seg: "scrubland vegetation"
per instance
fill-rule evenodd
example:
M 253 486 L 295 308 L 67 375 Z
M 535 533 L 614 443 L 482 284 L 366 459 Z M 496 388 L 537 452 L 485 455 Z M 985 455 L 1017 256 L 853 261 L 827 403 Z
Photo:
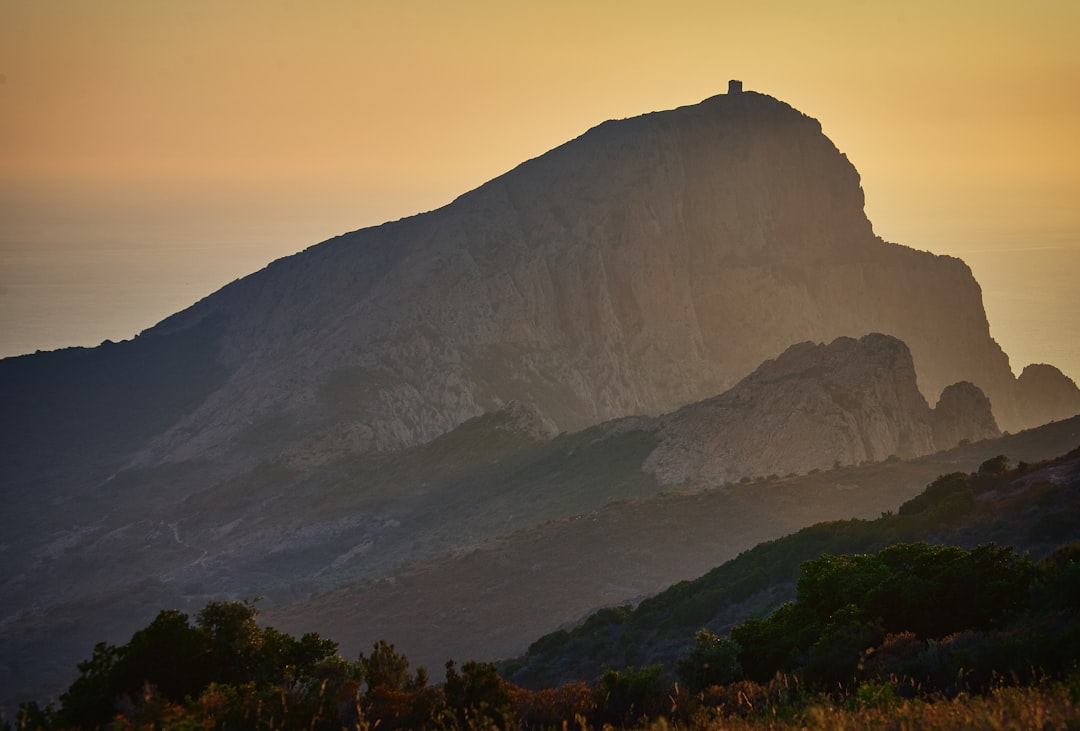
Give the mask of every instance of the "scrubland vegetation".
M 523 686 L 504 679 L 508 669 L 482 662 L 448 663 L 438 684 L 383 640 L 352 661 L 340 656 L 336 643 L 312 633 L 297 638 L 258 624 L 255 605 L 245 602 L 212 602 L 193 618 L 168 609 L 121 647 L 99 643 L 67 691 L 51 705 L 24 704 L 10 729 L 467 729 L 476 728 L 895 729 L 1033 729 L 1080 728 L 1080 543 L 1065 543 L 1036 561 L 1008 546 L 984 543 L 968 550 L 952 545 L 900 541 L 866 552 L 839 553 L 817 550 L 835 531 L 819 526 L 773 544 L 769 570 L 781 570 L 808 545 L 816 549 L 799 565 L 793 600 L 718 633 L 699 626 L 674 662 L 607 666 L 590 681 Z M 653 617 L 655 630 L 670 634 L 708 616 L 710 605 L 769 582 L 744 566 L 741 589 L 738 581 L 678 586 L 635 609 L 605 609 L 575 630 L 547 636 L 530 647 L 530 656 L 555 662 L 559 652 L 580 651 L 586 636 L 631 641 L 645 636 L 630 630 Z M 953 523 L 976 510 L 976 496 L 1024 473 L 1028 465 L 1010 471 L 1001 459 L 988 461 L 977 475 L 946 474 L 884 521 L 933 527 Z M 881 524 L 876 541 L 897 535 Z M 848 534 L 866 538 L 871 533 L 846 526 Z
M 953 473 L 942 475 L 911 500 L 874 520 L 844 520 L 819 523 L 782 538 L 760 544 L 694 580 L 680 582 L 635 606 L 611 607 L 598 611 L 577 627 L 556 631 L 535 641 L 525 656 L 500 666 L 507 678 L 530 687 L 552 684 L 562 678 L 590 679 L 598 677 L 603 667 L 645 666 L 659 661 L 671 668 L 692 649 L 696 632 L 704 627 L 720 635 L 750 617 L 762 617 L 795 598 L 803 564 L 826 554 L 835 556 L 877 553 L 899 543 L 922 543 L 974 547 L 992 543 L 1043 557 L 1071 541 L 1080 540 L 1080 494 L 1073 479 L 1048 479 L 1049 472 L 1065 474 L 1076 469 L 1080 449 L 1042 464 L 1019 464 L 1010 470 L 1004 457 L 989 458 L 975 474 Z

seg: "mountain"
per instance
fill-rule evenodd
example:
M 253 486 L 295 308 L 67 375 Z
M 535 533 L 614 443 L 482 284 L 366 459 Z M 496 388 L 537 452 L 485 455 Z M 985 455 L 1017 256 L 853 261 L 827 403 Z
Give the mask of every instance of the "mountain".
M 645 459 L 674 435 L 682 416 L 657 429 L 653 418 L 722 394 L 794 344 L 884 334 L 907 344 L 911 360 L 883 373 L 905 373 L 903 393 L 869 392 L 863 407 L 818 385 L 835 461 L 874 459 L 952 442 L 984 404 L 973 389 L 928 412 L 944 388 L 965 381 L 989 399 L 997 425 L 1013 430 L 1059 416 L 1079 394 L 1070 380 L 1038 369 L 1022 388 L 990 334 L 977 285 L 965 263 L 881 241 L 865 216 L 858 174 L 813 119 L 768 96 L 744 91 L 717 96 L 697 105 L 606 123 L 431 212 L 336 237 L 235 282 L 129 341 L 0 359 L 0 466 L 4 532 L 0 544 L 0 646 L 2 687 L 69 670 L 96 640 L 121 641 L 162 606 L 190 606 L 219 596 L 265 596 L 277 605 L 308 606 L 310 598 L 356 582 L 390 580 L 406 567 L 457 555 L 492 539 L 673 489 L 663 471 L 642 470 Z M 768 463 L 740 454 L 740 473 L 806 472 L 773 452 Z M 799 388 L 771 397 L 772 388 L 753 393 L 780 410 Z M 28 667 L 29 647 L 53 667 Z M 771 512 L 770 526 L 788 520 Z
M 106 477 L 121 469 L 198 461 L 215 463 L 217 478 L 232 476 L 285 451 L 314 466 L 342 455 L 419 445 L 513 399 L 531 404 L 557 429 L 570 432 L 619 416 L 663 413 L 722 392 L 792 343 L 880 332 L 901 338 L 912 350 L 920 388 L 932 404 L 946 385 L 970 380 L 990 398 L 999 426 L 1011 430 L 1044 422 L 1040 409 L 1021 408 L 1007 357 L 990 337 L 978 286 L 964 262 L 884 242 L 871 231 L 856 170 L 823 134 L 819 123 L 767 95 L 747 92 L 720 95 L 693 106 L 605 123 L 434 211 L 344 235 L 273 263 L 126 342 L 92 350 L 25 356 L 0 363 L 0 394 L 4 399 L 5 469 L 31 481 L 47 471 L 71 485 Z M 56 464 L 57 451 L 83 457 Z
M 999 431 L 992 412 L 990 401 L 978 387 L 968 382 L 961 382 L 947 387 L 942 393 L 936 406 L 932 411 L 931 422 L 933 441 L 937 449 L 947 449 L 959 444 L 997 436 Z

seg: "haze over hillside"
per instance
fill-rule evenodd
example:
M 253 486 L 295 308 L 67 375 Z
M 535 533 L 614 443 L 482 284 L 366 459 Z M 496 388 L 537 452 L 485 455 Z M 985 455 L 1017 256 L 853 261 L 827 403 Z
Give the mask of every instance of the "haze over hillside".
M 794 358 L 834 354 L 853 341 L 882 346 L 852 350 L 857 383 L 805 378 L 789 393 L 767 377 L 712 404 L 750 397 L 758 408 L 792 409 L 792 392 L 829 395 L 797 408 L 835 421 L 826 463 L 912 455 L 1077 413 L 1080 390 L 1052 367 L 1032 369 L 1018 380 L 989 332 L 977 284 L 962 261 L 883 242 L 865 217 L 858 173 L 811 118 L 768 96 L 733 89 L 689 107 L 603 124 L 434 211 L 331 239 L 235 282 L 130 341 L 0 360 L 0 458 L 6 515 L 0 609 L 5 642 L 58 642 L 127 631 L 158 605 L 240 592 L 299 602 L 349 581 L 391 576 L 403 566 L 464 550 L 474 542 L 596 509 L 614 500 L 650 498 L 690 474 L 669 458 L 641 470 L 644 459 L 680 431 L 678 414 L 656 429 L 649 418 L 721 395 L 761 366 L 799 342 Z M 683 429 L 680 448 L 707 452 L 693 437 L 727 433 L 729 455 L 696 475 L 705 482 L 747 473 L 805 471 L 819 465 L 759 449 L 752 417 L 739 438 L 719 427 Z M 794 418 L 784 441 L 807 444 L 814 420 Z

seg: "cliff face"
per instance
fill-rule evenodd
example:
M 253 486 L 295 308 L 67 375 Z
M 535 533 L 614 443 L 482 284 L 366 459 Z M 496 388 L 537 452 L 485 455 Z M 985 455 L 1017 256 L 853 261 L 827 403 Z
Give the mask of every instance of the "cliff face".
M 727 393 L 689 406 L 661 420 L 657 433 L 658 445 L 644 465 L 662 482 L 711 485 L 774 473 L 781 475 L 897 457 L 910 458 L 955 446 L 961 438 L 976 440 L 999 435 L 984 394 L 969 382 L 946 387 L 938 407 L 932 411 L 917 387 L 915 370 L 910 352 L 901 340 L 873 333 L 858 340 L 840 337 L 829 345 L 804 343 L 793 346 L 774 360 L 767 361 Z
M 697 105 L 602 125 L 433 212 L 345 235 L 278 262 L 169 319 L 143 337 L 215 324 L 223 328 L 218 356 L 229 372 L 229 381 L 142 453 L 140 464 L 230 455 L 230 462 L 250 458 L 253 442 L 271 454 L 299 438 L 318 445 L 326 455 L 420 444 L 473 416 L 515 399 L 532 404 L 558 429 L 570 430 L 626 414 L 658 414 L 721 392 L 792 343 L 882 332 L 901 338 L 911 347 L 920 389 L 933 402 L 946 384 L 967 379 L 987 392 L 1003 425 L 1017 424 L 1008 359 L 990 337 L 978 286 L 963 262 L 882 242 L 865 217 L 858 174 L 812 119 L 769 97 L 749 92 L 715 97 Z

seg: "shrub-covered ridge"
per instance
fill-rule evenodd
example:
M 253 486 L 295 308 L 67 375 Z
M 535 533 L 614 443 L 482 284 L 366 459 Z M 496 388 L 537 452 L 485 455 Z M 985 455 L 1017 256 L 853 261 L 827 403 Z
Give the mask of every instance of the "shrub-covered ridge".
M 527 688 L 508 682 L 491 662 L 446 663 L 444 682 L 433 686 L 425 669 L 410 670 L 408 659 L 382 640 L 350 662 L 339 654 L 337 644 L 311 632 L 298 638 L 258 624 L 256 607 L 246 602 L 213 602 L 194 617 L 168 609 L 121 647 L 99 643 L 57 706 L 22 705 L 16 722 L 19 729 L 265 729 L 456 728 L 660 727 L 669 722 L 683 728 L 1065 728 L 1080 725 L 1080 616 L 1080 542 L 1063 544 L 1037 561 L 1007 545 L 984 543 L 970 548 L 896 538 L 916 534 L 983 535 L 980 526 L 998 526 L 1002 510 L 1024 509 L 1027 518 L 996 529 L 1026 536 L 1047 517 L 1041 505 L 1071 508 L 1080 453 L 1047 464 L 1009 469 L 1004 458 L 988 460 L 975 475 L 944 475 L 898 511 L 880 519 L 823 524 L 758 547 L 695 582 L 683 583 L 637 607 L 599 611 L 578 629 L 541 638 L 529 652 L 542 657 L 587 639 L 601 649 L 615 641 L 629 657 L 636 641 L 683 643 L 671 663 L 610 663 L 587 680 Z M 681 638 L 679 632 L 724 605 L 769 592 L 770 572 L 785 571 L 797 562 L 792 600 L 731 624 L 723 633 L 700 624 Z
M 816 524 L 783 538 L 762 543 L 694 580 L 680 582 L 637 605 L 602 609 L 575 628 L 562 629 L 536 640 L 524 657 L 504 663 L 500 670 L 513 681 L 532 687 L 596 678 L 604 667 L 643 666 L 661 662 L 673 673 L 677 660 L 692 649 L 696 632 L 703 628 L 721 635 L 750 617 L 762 617 L 794 598 L 801 565 L 824 554 L 873 554 L 897 543 L 926 543 L 973 547 L 990 542 L 1043 556 L 1080 536 L 1080 453 L 1079 448 L 1058 459 L 1035 465 L 1021 463 L 1010 469 L 1004 456 L 988 459 L 975 474 L 945 473 L 893 513 L 886 513 L 874 520 L 842 520 Z

